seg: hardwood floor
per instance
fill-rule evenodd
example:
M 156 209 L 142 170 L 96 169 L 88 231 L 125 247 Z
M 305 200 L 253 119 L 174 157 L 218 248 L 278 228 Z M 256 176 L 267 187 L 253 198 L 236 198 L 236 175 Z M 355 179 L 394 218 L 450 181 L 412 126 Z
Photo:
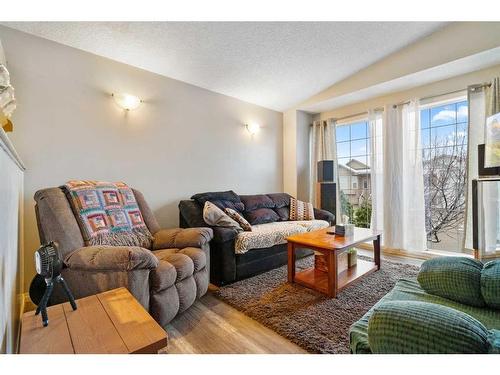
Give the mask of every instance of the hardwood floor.
M 168 353 L 173 354 L 242 354 L 253 353 L 257 354 L 274 353 L 307 353 L 306 351 L 254 320 L 214 297 L 212 293 L 215 287 L 211 287 L 209 292 L 186 311 L 171 322 L 167 327 L 169 335 L 169 342 Z M 410 264 L 419 266 L 424 260 L 396 256 L 382 255 L 382 265 L 384 259 L 406 264 Z M 358 249 L 358 254 L 372 256 L 372 252 L 365 250 Z
M 210 291 L 186 311 L 171 322 L 166 328 L 169 335 L 169 341 L 168 354 L 247 354 L 252 353 L 256 354 L 275 353 L 307 353 L 303 349 L 223 302 L 215 298 Z

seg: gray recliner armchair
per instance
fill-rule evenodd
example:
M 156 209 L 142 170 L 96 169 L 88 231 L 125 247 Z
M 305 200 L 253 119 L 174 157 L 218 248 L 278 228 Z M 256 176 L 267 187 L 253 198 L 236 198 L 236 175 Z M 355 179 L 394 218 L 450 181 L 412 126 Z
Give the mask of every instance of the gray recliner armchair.
M 36 192 L 34 197 L 36 202 L 35 209 L 41 243 L 56 241 L 65 264 L 62 274 L 76 298 L 80 298 L 118 287 L 126 287 L 131 293 L 150 313 L 160 325 L 165 326 L 178 314 L 190 307 L 195 300 L 206 293 L 209 281 L 209 243 L 213 236 L 211 228 L 167 229 L 160 229 L 159 225 L 141 193 L 133 189 L 138 204 L 146 224 L 154 239 L 151 249 L 127 246 L 86 246 L 77 221 L 65 194 L 61 188 L 48 188 Z M 57 303 L 65 301 L 61 288 L 56 288 L 50 302 Z

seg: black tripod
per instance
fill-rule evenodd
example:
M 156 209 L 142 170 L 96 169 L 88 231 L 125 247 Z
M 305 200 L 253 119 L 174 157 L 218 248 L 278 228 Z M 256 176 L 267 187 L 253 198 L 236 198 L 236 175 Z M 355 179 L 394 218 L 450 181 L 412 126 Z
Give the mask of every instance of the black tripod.
M 77 306 L 73 296 L 68 286 L 62 276 L 58 275 L 55 279 L 49 278 L 45 279 L 47 286 L 44 294 L 36 310 L 35 315 L 38 315 L 41 311 L 42 317 L 42 323 L 44 327 L 48 326 L 47 304 L 52 293 L 54 288 L 54 282 L 58 283 L 62 285 L 68 298 L 73 310 L 77 310 Z

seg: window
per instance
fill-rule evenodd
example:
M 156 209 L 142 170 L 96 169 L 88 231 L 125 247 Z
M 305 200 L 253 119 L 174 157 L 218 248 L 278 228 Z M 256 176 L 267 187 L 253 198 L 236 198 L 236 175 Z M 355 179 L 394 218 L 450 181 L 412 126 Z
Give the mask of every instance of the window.
M 440 250 L 456 252 L 461 250 L 464 233 L 466 178 L 467 146 L 468 101 L 458 100 L 451 103 L 421 107 L 420 118 L 423 161 L 427 243 L 428 249 Z
M 336 144 L 337 152 L 340 198 L 342 215 L 346 215 L 350 218 L 350 222 L 359 227 L 369 227 L 371 216 L 370 182 L 370 144 L 368 122 L 365 120 L 336 126 Z

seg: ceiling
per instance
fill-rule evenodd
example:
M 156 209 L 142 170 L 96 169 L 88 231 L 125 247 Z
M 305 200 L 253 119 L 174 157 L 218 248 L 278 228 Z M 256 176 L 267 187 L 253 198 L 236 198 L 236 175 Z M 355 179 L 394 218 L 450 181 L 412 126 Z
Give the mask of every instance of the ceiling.
M 212 22 L 9 22 L 4 25 L 73 47 L 249 102 L 280 111 L 285 110 L 400 49 L 426 36 L 444 26 L 442 22 Z
M 309 105 L 298 108 L 310 113 L 318 113 L 328 111 L 379 96 L 386 95 L 392 92 L 397 92 L 407 90 L 413 87 L 420 86 L 486 68 L 500 64 L 500 47 L 491 49 L 424 70 L 365 88 Z

